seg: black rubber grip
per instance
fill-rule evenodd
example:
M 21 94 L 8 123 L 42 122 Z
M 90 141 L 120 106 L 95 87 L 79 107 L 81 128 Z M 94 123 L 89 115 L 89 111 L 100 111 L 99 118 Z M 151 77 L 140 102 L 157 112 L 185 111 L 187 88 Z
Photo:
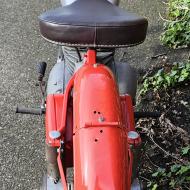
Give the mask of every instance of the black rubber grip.
M 16 109 L 16 113 L 28 114 L 37 115 L 41 115 L 45 112 L 40 108 L 32 108 L 18 107 L 17 105 Z
M 161 116 L 161 113 L 159 112 L 135 112 L 134 114 L 135 118 L 138 118 L 136 119 L 141 118 L 149 118 L 147 117 L 157 118 Z
M 47 65 L 47 63 L 46 62 L 42 62 L 38 64 L 37 67 L 38 75 L 39 73 L 38 80 L 41 81 L 42 81 L 43 77 L 44 77 Z

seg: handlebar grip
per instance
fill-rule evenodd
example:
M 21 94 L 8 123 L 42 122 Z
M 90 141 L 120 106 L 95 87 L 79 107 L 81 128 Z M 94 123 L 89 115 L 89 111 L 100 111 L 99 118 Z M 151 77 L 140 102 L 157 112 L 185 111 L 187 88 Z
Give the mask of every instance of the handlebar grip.
M 45 112 L 40 108 L 32 108 L 18 107 L 17 105 L 16 109 L 16 113 L 29 114 L 37 115 L 41 115 Z
M 47 63 L 45 62 L 41 62 L 37 65 L 38 75 L 39 73 L 38 80 L 41 81 L 42 81 L 43 77 L 44 77 L 47 65 Z

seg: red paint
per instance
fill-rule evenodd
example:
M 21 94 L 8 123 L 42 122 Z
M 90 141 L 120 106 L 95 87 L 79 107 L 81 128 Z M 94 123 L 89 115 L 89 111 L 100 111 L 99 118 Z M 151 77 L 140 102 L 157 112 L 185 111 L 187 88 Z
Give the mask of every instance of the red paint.
M 128 176 L 129 176 L 127 180 L 128 180 L 128 185 L 129 183 L 127 190 L 128 190 L 132 189 L 130 188 L 131 180 L 132 173 L 133 163 L 133 154 L 131 150 L 130 151 L 130 147 L 128 151 L 129 155 L 129 159 L 128 172 Z
M 85 65 L 76 73 L 74 83 L 73 97 L 74 113 L 74 133 L 81 128 L 85 127 L 86 123 L 98 122 L 98 119 L 103 118 L 104 122 L 121 122 L 121 109 L 120 100 L 116 83 L 111 72 L 107 67 L 103 65 L 98 65 L 96 68 L 92 65 Z M 117 127 L 121 127 L 120 125 Z
M 66 126 L 67 111 L 68 105 L 68 101 L 71 90 L 73 86 L 75 75 L 70 79 L 69 83 L 68 83 L 64 93 L 64 98 L 63 107 L 62 116 L 61 123 L 58 129 L 58 130 L 60 133 L 64 133 L 64 130 Z
M 64 140 L 65 148 L 64 152 L 65 156 L 64 163 L 64 168 L 66 168 L 74 165 L 74 189 L 79 190 L 131 190 L 131 182 L 133 155 L 129 147 L 130 144 L 136 145 L 137 141 L 132 142 L 127 139 L 127 132 L 131 131 L 135 131 L 135 126 L 133 108 L 131 97 L 129 95 L 119 96 L 117 84 L 111 71 L 105 66 L 100 64 L 96 64 L 96 50 L 88 50 L 86 57 L 86 62 L 75 74 L 69 82 L 64 94 L 48 95 L 47 99 L 46 120 L 46 140 L 50 145 L 60 147 L 60 140 Z M 62 183 L 66 190 L 66 182 L 63 168 L 63 164 L 61 161 L 61 153 L 59 152 L 57 160 L 59 167 Z M 62 135 L 60 139 L 52 140 L 49 136 L 49 131 L 54 130 L 60 131 Z M 71 96 L 71 90 L 73 90 L 72 97 Z M 74 158 L 72 157 L 74 153 Z
M 74 136 L 74 185 L 77 190 L 126 190 L 127 185 L 127 181 L 128 175 L 127 176 L 128 168 L 128 152 L 125 133 L 124 129 L 119 128 L 111 126 L 103 127 L 99 127 L 95 126 L 97 127 L 83 128 L 77 131 Z
M 126 94 L 127 95 L 124 95 L 120 96 L 120 98 L 122 109 L 122 114 L 123 120 L 125 125 L 129 132 L 130 131 L 135 131 L 135 126 L 134 115 L 134 111 L 131 97 L 130 96 Z
M 87 52 L 86 57 L 87 59 L 85 64 L 92 64 L 90 65 L 96 64 L 96 51 L 94 50 L 89 49 Z
M 85 64 L 75 75 L 73 94 L 74 122 L 74 139 L 73 143 L 74 153 L 74 185 L 76 189 L 85 190 L 98 190 L 102 189 L 113 190 L 124 190 L 128 186 L 127 182 L 128 174 L 127 176 L 128 168 L 128 149 L 126 131 L 122 118 L 120 99 L 117 86 L 112 73 L 105 65 L 99 65 Z
M 62 94 L 51 94 L 53 95 L 48 95 L 46 101 L 46 143 L 54 147 L 59 147 L 60 145 L 60 140 L 58 139 L 51 139 L 49 135 L 49 132 L 52 131 L 57 131 L 60 125 L 61 125 L 61 121 L 63 110 L 64 95 Z

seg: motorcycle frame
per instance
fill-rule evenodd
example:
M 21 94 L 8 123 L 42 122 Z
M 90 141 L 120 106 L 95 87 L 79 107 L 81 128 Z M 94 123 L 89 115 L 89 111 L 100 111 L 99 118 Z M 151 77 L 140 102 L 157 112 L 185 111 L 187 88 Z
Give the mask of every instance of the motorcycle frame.
M 65 174 L 66 169 L 70 164 L 66 162 L 63 163 L 63 157 L 64 153 L 71 152 L 73 151 L 75 155 L 79 155 L 74 141 L 74 147 L 72 142 L 67 142 L 66 139 L 67 134 L 65 133 L 70 133 L 70 136 L 75 135 L 76 131 L 82 129 L 77 129 L 70 127 L 70 129 L 67 128 L 68 118 L 67 119 L 69 107 L 74 106 L 69 102 L 76 97 L 72 90 L 77 87 L 75 85 L 80 84 L 80 78 L 78 83 L 76 83 L 76 77 L 79 71 L 77 71 L 70 80 L 63 94 L 50 94 L 47 96 L 46 117 L 46 142 L 49 146 L 58 148 L 58 152 L 57 161 L 60 174 L 61 180 L 64 190 L 67 190 L 66 173 Z M 124 189 L 131 190 L 131 184 L 133 168 L 133 148 L 138 147 L 141 142 L 139 135 L 137 139 L 129 139 L 127 134 L 131 131 L 135 131 L 135 127 L 132 101 L 130 95 L 125 95 L 119 96 L 118 92 L 117 90 L 116 95 L 118 97 L 114 97 L 118 103 L 120 110 L 115 110 L 119 112 L 118 117 L 121 117 L 119 121 L 122 122 L 108 122 L 104 121 L 89 123 L 85 123 L 85 127 L 89 129 L 91 125 L 92 126 L 99 129 L 106 128 L 106 126 L 118 127 L 122 127 L 121 135 L 125 136 L 124 144 L 126 145 L 117 144 L 118 146 L 114 148 L 119 150 L 120 152 L 125 152 L 121 155 L 123 155 L 127 165 L 125 177 L 127 177 L 126 182 L 124 179 L 119 181 L 119 183 L 123 184 L 123 187 L 116 187 L 116 189 Z M 90 68 L 95 68 L 102 64 L 97 64 L 96 59 L 96 50 L 90 48 L 85 55 L 85 63 L 79 70 L 82 70 L 84 67 L 89 66 L 87 70 Z M 80 180 L 73 186 L 77 190 L 82 190 L 82 183 Z M 78 164 L 75 160 L 81 160 L 86 158 L 78 156 L 81 158 L 74 158 L 74 168 L 79 168 Z M 61 135 L 56 138 L 51 138 L 51 131 L 56 132 Z M 90 173 L 87 175 L 92 176 L 87 179 L 93 182 L 93 175 Z M 110 140 L 111 136 L 108 135 L 105 142 Z M 75 140 L 85 146 L 79 137 L 79 141 Z M 86 146 L 88 152 L 91 148 L 90 146 Z M 117 155 L 112 155 L 116 161 L 117 159 Z M 117 168 L 111 172 L 118 173 Z M 104 154 L 104 150 L 100 150 L 100 154 Z M 76 119 L 80 121 L 80 117 Z M 123 149 L 127 147 L 127 151 Z M 72 154 L 68 156 L 72 158 Z M 110 132 L 113 136 L 114 133 Z M 81 137 L 84 137 L 83 133 Z M 90 135 L 90 139 L 91 137 L 94 135 Z M 101 176 L 100 171 L 98 171 Z M 96 158 L 93 159 L 96 161 Z M 96 187 L 97 190 L 99 189 Z M 104 171 L 101 172 L 104 173 Z

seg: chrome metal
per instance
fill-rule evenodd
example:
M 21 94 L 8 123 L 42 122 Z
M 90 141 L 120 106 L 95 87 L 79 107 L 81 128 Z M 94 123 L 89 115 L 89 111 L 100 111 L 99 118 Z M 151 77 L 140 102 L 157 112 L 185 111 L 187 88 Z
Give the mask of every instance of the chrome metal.
M 98 67 L 98 64 L 94 64 L 93 67 L 96 68 Z
M 102 116 L 98 118 L 98 121 L 101 122 L 105 121 L 105 118 Z
M 136 140 L 138 142 L 139 137 L 140 138 L 139 134 L 135 131 L 131 131 L 129 132 L 128 133 L 128 140 L 132 141 L 134 143 L 130 144 L 130 148 L 133 154 L 133 160 L 132 175 L 132 180 L 133 182 L 136 178 L 137 180 L 138 172 L 138 168 L 140 156 L 141 144 L 140 142 L 138 143 L 135 143 Z
M 61 185 L 61 180 L 60 180 L 56 183 L 54 183 L 54 180 L 48 176 L 46 174 L 43 179 L 43 183 L 41 188 L 39 189 L 42 190 L 64 190 L 62 184 Z
M 107 0 L 113 4 L 118 5 L 119 5 L 120 1 L 121 0 Z
M 61 180 L 60 180 L 56 183 L 54 183 L 54 180 L 50 177 L 46 175 L 43 177 L 43 182 L 41 187 L 40 190 L 64 190 L 63 186 L 61 182 Z M 74 183 L 72 182 L 67 182 L 67 189 L 70 190 L 74 190 Z
M 128 138 L 131 139 L 135 140 L 135 139 L 139 138 L 139 134 L 137 132 L 133 131 L 129 131 L 128 134 Z
M 62 134 L 58 131 L 50 131 L 49 134 L 50 138 L 55 139 L 59 138 L 61 135 Z
M 69 5 L 76 1 L 78 0 L 61 0 L 62 7 L 63 6 Z M 119 5 L 120 0 L 107 0 L 113 4 L 118 5 Z
M 142 188 L 140 182 L 138 178 L 136 178 L 135 180 L 134 178 L 132 185 L 131 186 L 131 190 L 142 190 Z
M 76 1 L 77 0 L 61 0 L 62 7 L 63 6 L 69 5 Z
M 68 190 L 74 190 L 74 186 L 73 182 L 68 182 L 67 185 Z

